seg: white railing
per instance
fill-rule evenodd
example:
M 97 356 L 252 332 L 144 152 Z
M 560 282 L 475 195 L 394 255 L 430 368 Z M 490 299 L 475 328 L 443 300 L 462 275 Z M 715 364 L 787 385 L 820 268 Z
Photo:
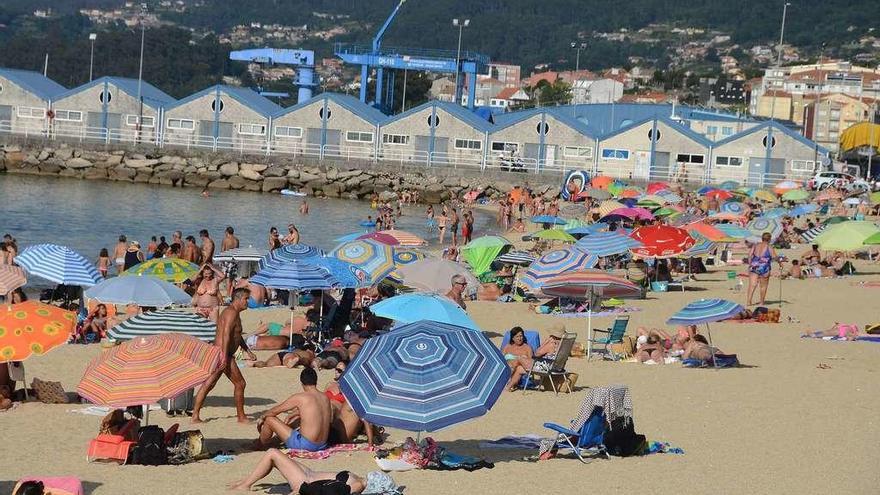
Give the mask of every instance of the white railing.
M 145 128 L 139 132 L 135 129 L 113 129 L 63 124 L 27 123 L 0 121 L 0 135 L 14 135 L 29 139 L 34 139 L 113 144 L 118 143 L 155 145 L 161 148 L 175 148 L 267 156 L 301 156 L 320 160 L 377 162 L 426 167 L 448 167 L 472 170 L 510 172 L 514 173 L 563 175 L 571 170 L 586 170 L 595 175 L 599 174 L 621 179 L 683 181 L 674 166 L 644 170 L 637 165 L 604 162 L 595 163 L 593 159 L 564 159 L 539 160 L 528 158 L 517 158 L 491 153 L 487 155 L 463 152 L 425 152 L 397 146 L 351 146 L 310 144 L 291 139 L 268 139 L 257 136 L 239 136 L 234 138 L 203 136 L 188 132 L 166 132 L 157 134 L 153 128 Z M 815 174 L 810 171 L 790 171 L 786 173 L 763 173 L 763 167 L 754 167 L 746 162 L 741 167 L 703 166 L 689 166 L 687 170 L 687 184 L 714 184 L 729 180 L 753 187 L 767 187 L 786 179 L 806 181 Z

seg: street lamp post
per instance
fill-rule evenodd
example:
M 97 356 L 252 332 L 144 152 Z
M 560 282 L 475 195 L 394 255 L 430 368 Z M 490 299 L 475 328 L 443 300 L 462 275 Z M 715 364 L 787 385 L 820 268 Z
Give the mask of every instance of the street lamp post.
M 783 51 L 784 32 L 787 13 L 787 7 L 792 4 L 789 2 L 784 2 L 779 41 L 777 60 L 775 69 L 778 73 L 781 67 Z M 770 168 L 769 160 L 771 159 L 773 144 L 772 129 L 772 125 L 769 125 L 767 131 L 766 141 L 767 157 L 765 165 L 765 173 L 769 172 Z M 771 124 L 775 118 L 776 91 L 774 92 L 771 99 L 771 113 L 770 118 Z M 782 76 L 782 88 L 784 88 L 784 76 Z
M 90 53 L 89 78 L 90 83 L 93 79 L 93 69 L 94 53 L 94 49 L 95 41 L 97 37 L 97 33 L 89 33 L 90 46 L 91 44 Z
M 576 50 L 576 64 L 575 73 L 573 79 L 573 84 L 576 84 L 579 71 L 579 61 L 581 50 L 586 49 L 587 46 L 586 42 L 571 42 L 570 47 Z M 574 118 L 576 116 L 575 103 L 576 102 L 572 101 L 572 113 Z M 572 92 L 572 100 L 574 100 L 574 95 Z
M 136 142 L 140 142 L 141 132 L 142 127 L 143 109 L 142 81 L 143 73 L 144 52 L 145 30 L 144 18 L 147 11 L 147 3 L 141 3 L 140 19 L 141 33 L 139 68 L 137 90 L 137 96 L 139 103 L 139 110 L 136 129 Z
M 455 90 L 454 88 L 454 103 L 460 104 L 460 95 L 459 80 L 461 69 L 460 65 L 461 63 L 461 49 L 463 29 L 469 26 L 470 19 L 464 19 L 460 21 L 457 17 L 453 21 L 453 26 L 458 27 L 459 29 L 457 54 L 456 59 Z M 469 101 L 469 105 L 475 103 Z M 473 85 L 476 82 L 472 82 Z

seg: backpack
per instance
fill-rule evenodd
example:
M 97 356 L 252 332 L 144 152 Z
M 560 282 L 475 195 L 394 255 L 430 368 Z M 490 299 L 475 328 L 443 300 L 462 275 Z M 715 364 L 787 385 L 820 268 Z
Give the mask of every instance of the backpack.
M 608 454 L 620 457 L 626 457 L 634 455 L 641 455 L 647 446 L 646 435 L 636 434 L 634 428 L 634 420 L 620 417 L 613 420 L 605 432 L 604 441 Z
M 136 444 L 131 451 L 131 463 L 142 465 L 151 465 L 155 466 L 167 464 L 168 459 L 166 447 L 164 439 L 164 430 L 156 425 L 150 425 L 140 428 L 138 435 L 138 439 Z
M 173 465 L 185 464 L 191 462 L 196 461 L 204 457 L 204 438 L 200 430 L 195 430 L 176 433 L 172 442 L 167 447 L 168 456 L 167 463 Z

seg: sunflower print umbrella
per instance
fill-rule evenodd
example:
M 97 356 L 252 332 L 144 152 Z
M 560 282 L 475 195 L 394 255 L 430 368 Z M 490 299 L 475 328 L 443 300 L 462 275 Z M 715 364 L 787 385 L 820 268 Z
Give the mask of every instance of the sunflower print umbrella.
M 76 314 L 53 306 L 33 301 L 29 301 L 20 304 L 0 306 L 0 362 L 15 361 L 22 361 L 33 355 L 41 355 L 66 342 L 70 336 L 76 324 Z

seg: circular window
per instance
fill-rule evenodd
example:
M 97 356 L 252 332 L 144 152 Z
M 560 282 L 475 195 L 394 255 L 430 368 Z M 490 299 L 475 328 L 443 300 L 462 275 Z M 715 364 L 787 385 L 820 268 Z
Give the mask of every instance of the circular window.
M 658 128 L 656 131 L 656 134 L 654 129 L 650 129 L 647 134 L 649 141 L 659 142 L 661 138 L 661 132 Z
M 217 112 L 222 112 L 224 109 L 224 103 L 222 99 L 217 98 L 211 102 L 211 110 Z M 219 110 L 218 110 L 216 105 L 219 100 Z
M 537 124 L 536 128 L 536 132 L 540 135 L 547 135 L 549 132 L 549 126 L 546 122 L 542 122 Z
M 768 147 L 772 148 L 775 147 L 776 143 L 776 138 L 772 136 L 770 136 L 770 146 Z M 765 148 L 768 146 L 767 137 L 768 136 L 764 136 L 762 140 L 762 143 Z
M 112 99 L 112 93 L 108 91 L 102 91 L 99 96 L 99 99 L 101 103 L 109 103 Z
M 429 127 L 438 127 L 439 125 L 440 119 L 439 121 L 439 116 L 435 115 L 432 115 L 428 116 L 427 121 Z
M 326 115 L 326 119 L 328 120 L 330 119 L 332 115 L 332 111 L 328 108 L 327 107 Z M 324 117 L 324 107 L 319 108 L 319 117 L 323 119 Z

